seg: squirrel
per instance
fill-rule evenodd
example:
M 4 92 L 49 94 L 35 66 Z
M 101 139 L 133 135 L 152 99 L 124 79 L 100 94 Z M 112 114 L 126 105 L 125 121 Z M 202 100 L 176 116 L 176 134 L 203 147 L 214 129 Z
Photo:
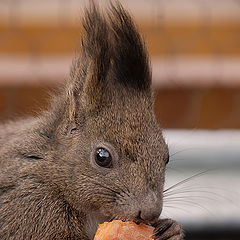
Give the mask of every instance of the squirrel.
M 154 114 L 154 99 L 151 87 L 151 73 L 148 54 L 143 40 L 129 13 L 119 3 L 111 4 L 104 14 L 95 3 L 91 3 L 85 10 L 83 21 L 84 33 L 81 39 L 81 51 L 73 62 L 68 80 L 62 91 L 51 99 L 51 106 L 38 117 L 25 119 L 0 125 L 0 239 L 35 240 L 73 240 L 77 239 L 86 240 L 93 239 L 98 225 L 103 222 L 115 219 L 148 224 L 155 227 L 155 239 L 183 240 L 183 231 L 180 224 L 173 220 L 160 218 L 163 202 L 163 191 L 166 165 L 169 158 L 168 147 L 164 140 L 161 129 Z

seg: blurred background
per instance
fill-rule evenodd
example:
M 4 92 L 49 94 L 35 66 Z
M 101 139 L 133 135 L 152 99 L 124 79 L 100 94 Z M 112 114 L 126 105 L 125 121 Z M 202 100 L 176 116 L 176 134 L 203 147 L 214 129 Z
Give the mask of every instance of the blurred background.
M 155 108 L 158 119 L 164 129 L 164 134 L 170 149 L 171 159 L 167 169 L 166 188 L 164 203 L 163 217 L 170 217 L 179 220 L 183 225 L 186 232 L 186 239 L 240 239 L 240 93 L 240 0 L 122 0 L 121 2 L 133 15 L 141 32 L 144 36 L 150 53 L 153 70 L 153 83 L 156 93 L 156 101 Z M 49 92 L 54 89 L 68 77 L 71 62 L 79 43 L 81 32 L 80 20 L 83 8 L 87 2 L 82 0 L 0 0 L 0 122 L 27 116 L 37 115 L 40 109 L 45 109 L 49 104 L 48 100 Z M 103 8 L 109 1 L 98 1 Z

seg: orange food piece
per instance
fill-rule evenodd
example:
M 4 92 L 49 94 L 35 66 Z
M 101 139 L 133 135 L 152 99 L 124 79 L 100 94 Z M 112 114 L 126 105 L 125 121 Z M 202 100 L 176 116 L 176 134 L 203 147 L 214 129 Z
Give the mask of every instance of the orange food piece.
M 120 220 L 115 220 L 111 222 L 106 222 L 102 224 L 99 225 L 96 234 L 94 238 L 94 240 L 151 240 L 155 238 L 150 236 L 153 234 L 154 228 L 150 226 L 143 224 L 137 225 L 136 223 L 132 222 L 124 222 Z

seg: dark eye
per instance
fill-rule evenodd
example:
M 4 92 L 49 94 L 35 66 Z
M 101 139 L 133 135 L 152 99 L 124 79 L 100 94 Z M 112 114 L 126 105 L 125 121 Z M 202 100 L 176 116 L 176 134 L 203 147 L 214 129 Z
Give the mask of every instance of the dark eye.
M 100 167 L 109 168 L 112 166 L 112 157 L 108 150 L 107 150 L 104 148 L 98 148 L 96 151 L 95 157 L 95 161 Z

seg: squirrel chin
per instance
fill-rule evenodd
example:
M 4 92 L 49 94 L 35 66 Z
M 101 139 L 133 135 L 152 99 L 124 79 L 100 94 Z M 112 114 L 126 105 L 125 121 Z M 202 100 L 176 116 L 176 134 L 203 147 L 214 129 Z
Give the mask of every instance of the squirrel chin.
M 109 216 L 104 215 L 102 211 L 98 210 L 96 210 L 87 214 L 86 217 L 85 230 L 87 234 L 88 237 L 92 240 L 93 240 L 97 230 L 99 224 L 101 224 L 105 222 L 109 222 L 116 219 L 121 220 L 125 222 L 128 221 L 132 221 L 136 223 L 137 224 L 144 223 L 141 221 L 135 221 L 135 219 L 125 218 L 127 217 L 121 217 L 119 216 L 114 218 Z
M 97 230 L 99 224 L 101 224 L 108 221 L 111 221 L 111 218 L 103 215 L 103 214 L 98 211 L 93 211 L 95 212 L 88 213 L 86 217 L 86 221 L 85 228 L 87 234 L 90 239 L 93 240 Z

